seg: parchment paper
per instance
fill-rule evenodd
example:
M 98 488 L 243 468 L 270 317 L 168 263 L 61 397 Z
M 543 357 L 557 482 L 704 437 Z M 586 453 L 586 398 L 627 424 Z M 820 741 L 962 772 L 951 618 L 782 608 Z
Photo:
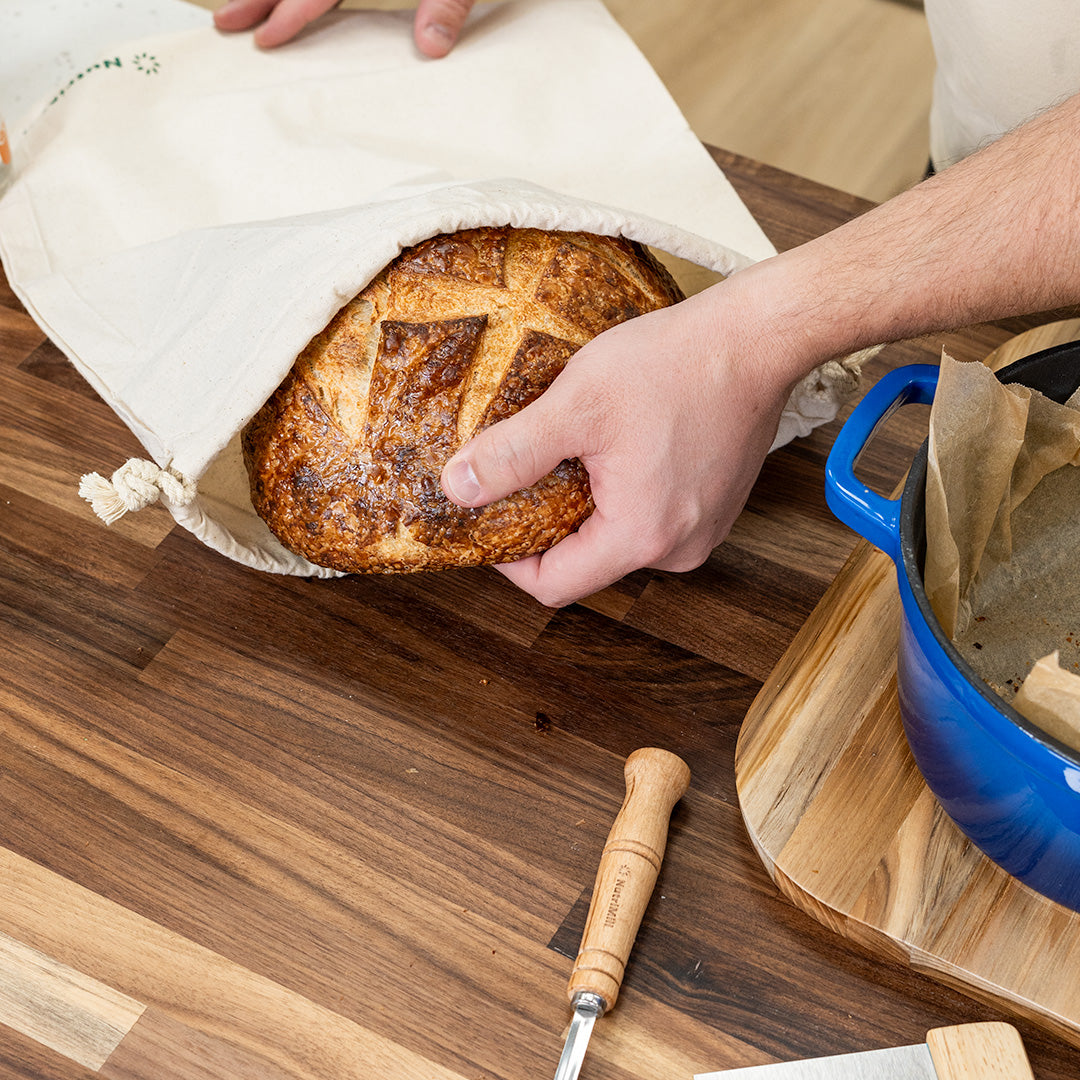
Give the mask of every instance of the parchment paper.
M 926 492 L 927 551 L 924 581 L 930 603 L 942 627 L 981 678 L 1034 723 L 1077 750 L 1080 745 L 1080 392 L 1063 406 L 1026 387 L 1002 384 L 983 363 L 959 363 L 943 354 L 939 384 L 931 411 Z

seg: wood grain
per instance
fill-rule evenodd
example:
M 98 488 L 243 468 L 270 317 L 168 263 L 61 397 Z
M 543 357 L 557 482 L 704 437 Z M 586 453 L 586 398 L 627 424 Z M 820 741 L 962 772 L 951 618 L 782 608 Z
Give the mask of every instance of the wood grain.
M 1003 1002 L 1080 1046 L 1080 987 L 1071 975 L 1080 959 L 1080 914 L 1061 908 L 1011 879 L 972 845 L 944 814 L 923 781 L 905 740 L 897 697 L 896 659 L 901 613 L 892 560 L 862 540 L 792 643 L 749 711 L 737 745 L 737 787 L 749 836 L 773 879 L 794 902 L 832 929 L 991 1001 Z M 996 370 L 1027 354 L 1078 337 L 1080 320 L 1053 321 L 1010 338 L 984 358 Z
M 185 1021 L 188 1026 L 221 1044 L 214 1056 L 244 1053 L 291 1077 L 359 1077 L 384 1071 L 405 1077 L 449 1077 L 457 1075 L 409 1053 L 391 1039 L 372 1032 L 276 982 L 261 976 L 168 930 L 11 854 L 0 861 L 0 873 L 15 902 L 5 906 L 3 923 L 46 953 L 90 974 L 94 986 L 122 986 L 143 1001 Z M 107 1060 L 93 1066 L 107 1076 L 112 1073 Z M 125 990 L 111 997 L 121 1000 Z
M 553 1074 L 568 1022 L 565 991 L 603 845 L 624 797 L 622 763 L 635 748 L 659 745 L 686 760 L 694 780 L 672 814 L 666 856 L 625 973 L 618 1005 L 594 1033 L 582 1080 L 639 1080 L 922 1041 L 930 1028 L 1013 1015 L 910 968 L 905 959 L 838 936 L 783 898 L 746 838 L 731 767 L 742 717 L 847 558 L 854 538 L 826 510 L 821 471 L 836 423 L 770 457 L 730 540 L 693 574 L 637 573 L 583 603 L 555 612 L 540 607 L 491 570 L 317 582 L 258 574 L 209 551 L 153 507 L 105 529 L 74 495 L 81 472 L 140 453 L 136 441 L 48 343 L 0 280 L 0 934 L 46 973 L 58 999 L 73 980 L 143 1010 L 98 1069 L 73 1056 L 85 1008 L 57 1017 L 74 1042 L 60 1046 L 6 1011 L 0 1017 L 0 1080 L 342 1079 L 515 1080 Z M 777 246 L 788 247 L 844 220 L 868 204 L 720 151 L 715 155 Z M 919 438 L 918 421 L 901 418 L 864 462 L 870 482 L 895 483 Z M 1020 1027 L 1039 1080 L 1074 1078 L 1074 1047 L 1024 1018 Z M 936 357 L 942 338 L 889 347 L 868 367 L 868 380 L 896 364 Z M 944 338 L 957 356 L 984 355 L 1010 331 L 987 326 Z M 1003 905 L 988 913 L 1008 936 L 1023 913 Z M 27 985 L 25 967 L 8 960 L 3 977 Z
M 8 1025 L 83 1065 L 98 1070 L 140 1017 L 146 1006 L 64 965 L 4 934 L 0 934 L 0 1013 Z
M 976 1024 L 935 1030 L 928 1033 L 927 1041 L 938 1080 L 1030 1080 L 1032 1073 L 1019 1035 L 1012 1026 L 1004 1024 Z

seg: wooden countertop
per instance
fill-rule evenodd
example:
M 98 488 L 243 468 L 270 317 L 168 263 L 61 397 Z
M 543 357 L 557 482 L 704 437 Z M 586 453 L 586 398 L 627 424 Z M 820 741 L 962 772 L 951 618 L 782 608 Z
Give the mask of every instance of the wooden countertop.
M 75 493 L 79 475 L 141 453 L 135 440 L 65 361 L 0 282 L 0 666 L 0 1080 L 207 1080 L 211 1078 L 523 1080 L 553 1075 L 569 1015 L 564 992 L 603 842 L 623 797 L 622 761 L 636 747 L 656 744 L 682 755 L 692 770 L 691 788 L 674 812 L 666 859 L 615 1009 L 597 1024 L 582 1080 L 687 1080 L 695 1072 L 918 1042 L 932 1026 L 1009 1016 L 836 936 L 781 898 L 748 843 L 736 800 L 732 759 L 740 723 L 761 685 L 850 552 L 856 538 L 824 506 L 822 468 L 836 423 L 771 456 L 733 534 L 696 573 L 638 573 L 584 603 L 552 613 L 488 570 L 319 582 L 260 575 L 207 550 L 156 507 L 104 528 Z M 867 208 L 858 200 L 723 152 L 714 155 L 779 248 L 800 242 Z M 922 418 L 905 409 L 865 455 L 860 474 L 884 487 L 898 479 L 922 435 Z M 1075 1049 L 1019 1021 L 1038 1080 L 1075 1078 Z M 889 347 L 869 366 L 867 384 L 892 365 L 937 358 L 941 338 Z M 959 358 L 982 357 L 1017 328 L 977 328 L 946 340 Z

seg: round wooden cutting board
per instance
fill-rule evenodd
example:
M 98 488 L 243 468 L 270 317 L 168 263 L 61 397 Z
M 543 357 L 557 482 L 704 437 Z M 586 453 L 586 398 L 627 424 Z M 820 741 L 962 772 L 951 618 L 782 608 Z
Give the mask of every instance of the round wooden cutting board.
M 744 720 L 736 753 L 736 777 L 742 813 L 750 838 L 775 883 L 792 902 L 840 934 L 962 990 L 1038 1023 L 1080 1046 L 1080 915 L 1048 900 L 1014 880 L 975 848 L 944 814 L 918 772 L 903 733 L 896 692 L 896 651 L 900 620 L 900 604 L 892 560 L 862 540 L 766 682 Z M 985 361 L 995 370 L 1027 354 L 1080 337 L 1080 319 L 1039 327 L 1006 342 Z

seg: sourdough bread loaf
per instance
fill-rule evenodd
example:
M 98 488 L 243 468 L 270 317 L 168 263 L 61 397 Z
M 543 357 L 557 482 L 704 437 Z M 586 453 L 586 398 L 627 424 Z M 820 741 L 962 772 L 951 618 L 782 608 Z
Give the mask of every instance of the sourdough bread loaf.
M 345 572 L 397 572 L 507 562 L 545 550 L 579 526 L 593 508 L 586 471 L 577 460 L 566 460 L 535 485 L 480 509 L 462 509 L 446 499 L 438 483 L 443 465 L 474 433 L 516 412 L 544 392 L 578 348 L 614 324 L 683 299 L 679 288 L 661 264 L 642 246 L 621 238 L 505 227 L 473 229 L 434 237 L 402 252 L 309 343 L 284 381 L 242 433 L 253 506 L 283 545 L 315 564 Z

